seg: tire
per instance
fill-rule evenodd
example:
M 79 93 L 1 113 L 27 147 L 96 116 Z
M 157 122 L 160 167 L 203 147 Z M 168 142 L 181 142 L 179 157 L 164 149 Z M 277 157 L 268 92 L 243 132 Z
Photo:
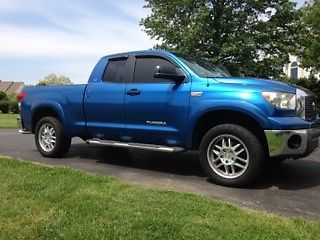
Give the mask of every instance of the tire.
M 281 156 L 277 156 L 279 157 L 270 157 L 269 162 L 270 164 L 274 164 L 275 165 L 280 164 L 285 161 L 289 159 L 289 157 Z
M 63 127 L 60 121 L 53 117 L 45 117 L 40 119 L 36 126 L 35 131 L 35 143 L 38 150 L 42 156 L 51 158 L 56 157 L 60 157 L 64 155 L 69 149 L 71 144 L 71 138 L 66 136 L 64 133 Z
M 256 136 L 244 127 L 233 124 L 224 124 L 211 128 L 202 139 L 199 150 L 200 160 L 203 170 L 214 183 L 226 186 L 237 187 L 242 187 L 254 182 L 260 175 L 265 167 L 266 157 L 263 146 Z

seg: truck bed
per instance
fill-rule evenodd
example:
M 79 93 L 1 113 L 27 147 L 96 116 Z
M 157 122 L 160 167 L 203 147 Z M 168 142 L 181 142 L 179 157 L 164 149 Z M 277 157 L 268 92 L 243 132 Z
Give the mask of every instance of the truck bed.
M 32 117 L 39 107 L 44 107 L 47 105 L 54 106 L 56 111 L 58 113 L 67 134 L 71 136 L 79 136 L 84 135 L 86 131 L 85 126 L 86 126 L 85 115 L 83 105 L 83 100 L 87 84 L 76 84 L 74 85 L 52 86 L 44 86 L 28 87 L 24 89 L 25 95 L 22 108 L 21 116 L 24 121 L 23 124 L 26 129 L 33 131 L 31 115 Z

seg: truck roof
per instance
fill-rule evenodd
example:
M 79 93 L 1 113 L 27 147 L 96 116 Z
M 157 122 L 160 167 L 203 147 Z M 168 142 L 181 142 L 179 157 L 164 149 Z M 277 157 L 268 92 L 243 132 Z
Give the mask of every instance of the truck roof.
M 135 54 L 144 54 L 142 53 L 151 54 L 160 54 L 171 55 L 172 53 L 168 51 L 161 49 L 151 49 L 147 50 L 142 50 L 126 52 L 118 53 L 107 55 L 106 54 L 103 58 L 117 57 L 130 55 Z

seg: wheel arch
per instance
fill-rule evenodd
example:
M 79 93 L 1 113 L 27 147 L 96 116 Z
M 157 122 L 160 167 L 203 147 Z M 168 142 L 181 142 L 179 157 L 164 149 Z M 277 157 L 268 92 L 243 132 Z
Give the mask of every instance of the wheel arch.
M 216 126 L 223 124 L 236 124 L 241 126 L 247 129 L 257 136 L 260 141 L 261 141 L 266 153 L 268 153 L 268 149 L 267 140 L 263 128 L 259 122 L 257 118 L 253 117 L 252 115 L 242 111 L 234 110 L 222 109 L 218 109 L 220 110 L 215 110 L 206 112 L 201 115 L 197 120 L 193 126 L 192 131 L 192 137 L 191 150 L 198 150 L 202 139 L 206 132 L 210 129 Z
M 59 120 L 62 124 L 65 129 L 65 118 L 62 109 L 60 105 L 58 106 L 47 104 L 44 105 L 39 105 L 35 107 L 32 108 L 31 127 L 31 132 L 34 133 L 36 126 L 40 119 L 41 119 L 44 117 L 54 117 Z

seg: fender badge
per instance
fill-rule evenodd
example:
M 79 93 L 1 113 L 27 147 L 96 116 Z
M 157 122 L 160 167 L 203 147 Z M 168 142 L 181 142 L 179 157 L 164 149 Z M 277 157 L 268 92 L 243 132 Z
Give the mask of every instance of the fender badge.
M 191 92 L 191 97 L 201 97 L 203 94 L 203 92 Z
M 147 120 L 146 123 L 150 125 L 160 125 L 164 126 L 168 124 L 167 123 L 163 121 L 151 121 Z

